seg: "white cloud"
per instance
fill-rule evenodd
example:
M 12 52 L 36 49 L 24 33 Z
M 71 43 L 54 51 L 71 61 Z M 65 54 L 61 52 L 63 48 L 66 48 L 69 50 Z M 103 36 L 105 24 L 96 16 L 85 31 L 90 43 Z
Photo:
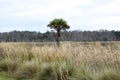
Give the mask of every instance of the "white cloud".
M 109 16 L 119 14 L 120 14 L 120 8 L 119 10 L 120 6 L 120 0 L 114 0 L 112 1 L 107 4 L 100 6 L 95 9 L 93 10 L 95 10 L 95 14 L 98 15 Z M 119 15 L 119 16 L 120 16 L 120 15 Z
M 19 12 L 15 15 L 20 16 L 37 16 L 35 15 L 39 16 L 46 15 L 51 15 L 49 14 L 54 15 L 56 15 L 57 12 L 57 15 L 59 11 L 61 13 L 59 14 L 65 13 L 69 15 L 70 14 L 76 14 L 74 13 L 78 10 L 76 10 L 77 6 L 79 6 L 80 3 L 83 4 L 85 4 L 87 1 L 87 3 L 91 0 L 84 0 L 80 2 L 80 1 L 78 0 L 57 0 L 59 1 L 55 0 L 50 1 L 52 2 L 48 2 L 48 5 L 44 6 L 43 4 L 42 6 L 38 4 L 39 5 L 31 4 L 33 5 L 28 4 L 24 7 L 28 7 L 32 9 L 28 11 Z
M 101 26 L 107 26 L 109 25 L 113 29 L 117 29 L 111 26 L 115 26 L 114 25 L 120 26 L 120 22 L 119 24 L 120 18 L 120 8 L 119 10 L 120 4 L 120 0 L 15 0 L 0 0 L 0 23 L 1 21 L 0 26 L 19 26 L 23 25 L 23 27 L 17 27 L 13 29 L 24 29 L 25 25 L 28 29 L 32 29 L 34 28 L 29 28 L 26 26 L 34 27 L 32 26 L 36 26 L 35 29 L 37 29 L 41 24 L 42 26 L 40 27 L 44 27 L 44 31 L 46 26 L 49 22 L 51 20 L 55 18 L 63 18 L 68 21 L 68 24 L 70 24 L 72 28 L 71 27 L 72 31 L 74 29 L 93 29 L 106 28 Z M 14 27 L 10 27 L 12 28 Z
M 109 17 L 106 17 L 96 18 L 91 21 L 95 24 L 118 24 L 120 20 L 120 16 L 107 16 Z

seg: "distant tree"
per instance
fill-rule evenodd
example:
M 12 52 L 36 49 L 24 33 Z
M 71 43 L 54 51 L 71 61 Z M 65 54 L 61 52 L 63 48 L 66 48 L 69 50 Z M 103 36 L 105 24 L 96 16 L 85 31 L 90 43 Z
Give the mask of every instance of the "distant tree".
M 60 40 L 63 41 L 120 41 L 120 31 L 81 31 L 76 30 L 72 31 L 61 31 L 61 32 L 60 35 L 61 33 Z M 48 31 L 44 33 L 37 32 L 31 31 L 33 32 L 29 31 L 14 31 L 10 32 L 6 32 L 0 33 L 0 42 L 40 42 L 55 41 L 56 37 L 55 37 L 56 35 L 54 31 Z
M 56 40 L 58 48 L 59 46 L 59 42 L 60 34 L 61 30 L 65 30 L 70 28 L 70 27 L 65 20 L 61 19 L 55 19 L 53 20 L 46 26 L 49 27 L 52 29 L 55 29 L 57 31 L 56 36 Z

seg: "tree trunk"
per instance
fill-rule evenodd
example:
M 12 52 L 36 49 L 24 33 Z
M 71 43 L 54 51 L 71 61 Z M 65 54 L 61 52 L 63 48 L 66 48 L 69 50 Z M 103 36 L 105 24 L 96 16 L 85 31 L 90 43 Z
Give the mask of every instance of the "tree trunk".
M 60 29 L 57 30 L 56 39 L 57 45 L 59 48 L 60 44 L 60 39 L 59 41 L 60 35 Z
M 56 42 L 58 48 L 60 45 L 59 37 L 56 37 L 56 40 L 57 44 Z

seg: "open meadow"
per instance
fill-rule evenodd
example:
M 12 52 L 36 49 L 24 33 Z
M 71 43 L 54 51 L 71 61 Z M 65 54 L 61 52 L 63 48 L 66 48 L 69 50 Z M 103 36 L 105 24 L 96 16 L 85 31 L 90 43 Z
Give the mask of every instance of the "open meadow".
M 120 80 L 120 42 L 118 41 L 115 42 L 63 42 L 59 43 L 61 44 L 59 48 L 57 47 L 56 46 L 54 42 L 45 42 L 41 43 L 29 42 L 20 42 L 14 43 L 16 42 L 6 43 L 0 43 L 0 80 Z

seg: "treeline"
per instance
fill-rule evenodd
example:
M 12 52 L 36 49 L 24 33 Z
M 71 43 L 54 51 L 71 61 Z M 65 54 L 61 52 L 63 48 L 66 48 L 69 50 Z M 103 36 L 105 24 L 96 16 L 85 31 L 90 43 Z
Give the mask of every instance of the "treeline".
M 63 41 L 120 41 L 120 31 L 109 31 L 105 30 L 93 31 L 79 31 L 75 30 L 77 31 L 67 31 L 61 32 L 61 36 L 60 40 Z M 0 42 L 45 42 L 49 41 L 50 42 L 55 41 L 55 32 L 51 31 L 48 31 L 44 33 L 38 32 L 22 31 L 11 31 L 13 32 L 8 32 L 0 33 Z

